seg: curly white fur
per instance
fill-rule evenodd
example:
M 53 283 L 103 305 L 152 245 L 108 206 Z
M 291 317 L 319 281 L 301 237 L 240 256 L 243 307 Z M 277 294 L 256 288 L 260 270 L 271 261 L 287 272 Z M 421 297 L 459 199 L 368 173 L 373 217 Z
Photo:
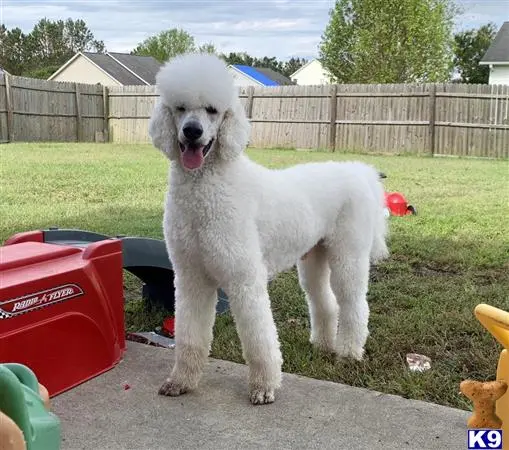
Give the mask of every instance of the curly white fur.
M 250 126 L 226 65 L 214 55 L 188 54 L 173 59 L 163 67 L 157 77 L 160 99 L 151 117 L 149 132 L 155 146 L 164 152 L 171 161 L 164 217 L 164 233 L 169 255 L 175 270 L 176 305 L 176 362 L 170 376 L 159 390 L 161 394 L 173 396 L 181 394 L 197 386 L 210 350 L 218 286 L 227 293 L 249 371 L 250 400 L 254 404 L 273 403 L 275 390 L 280 386 L 282 360 L 276 327 L 272 316 L 267 287 L 270 277 L 297 264 L 300 282 L 309 305 L 311 324 L 311 342 L 323 349 L 347 357 L 362 358 L 368 333 L 369 306 L 366 299 L 370 264 L 387 256 L 383 188 L 376 169 L 359 162 L 332 162 L 304 164 L 281 170 L 270 170 L 253 162 L 243 153 L 249 137 Z M 191 150 L 182 131 L 188 123 L 200 124 L 203 134 Z M 197 167 L 189 168 L 184 155 L 186 151 L 198 151 Z M 206 144 L 211 142 L 209 152 L 202 158 Z

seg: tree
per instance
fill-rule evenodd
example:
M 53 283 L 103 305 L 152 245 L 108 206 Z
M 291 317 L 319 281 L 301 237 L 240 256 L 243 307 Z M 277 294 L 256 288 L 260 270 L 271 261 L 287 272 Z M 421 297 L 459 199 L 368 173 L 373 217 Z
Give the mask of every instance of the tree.
M 354 80 L 354 55 L 356 51 L 355 46 L 356 40 L 353 31 L 356 25 L 354 23 L 353 5 L 349 2 L 345 1 L 336 1 L 334 8 L 330 12 L 330 20 L 325 29 L 320 46 L 319 59 L 323 66 L 335 77 L 337 82 L 348 83 Z
M 0 65 L 12 74 L 42 78 L 46 78 L 79 51 L 104 51 L 104 43 L 94 39 L 94 35 L 88 28 L 83 20 L 51 21 L 45 18 L 37 23 L 29 34 L 25 34 L 18 28 L 7 30 L 5 26 L 0 26 Z
M 282 74 L 288 77 L 289 77 L 300 68 L 308 62 L 303 58 L 297 58 L 293 57 L 286 61 L 283 65 L 282 70 Z
M 93 33 L 89 30 L 84 21 L 80 19 L 75 21 L 71 19 L 67 19 L 63 28 L 65 44 L 72 54 L 82 51 L 93 51 L 99 53 L 105 53 L 105 46 L 103 41 L 99 41 L 95 39 Z
M 199 45 L 198 51 L 204 53 L 217 54 L 217 50 L 213 43 L 206 43 L 200 46 Z
M 435 82 L 448 80 L 452 69 L 453 18 L 457 10 L 451 0 L 336 0 L 335 6 L 330 12 L 330 20 L 323 34 L 320 46 L 320 61 L 339 83 L 386 83 Z
M 31 48 L 34 58 L 40 62 L 37 66 L 48 65 L 55 65 L 60 66 L 77 53 L 83 51 L 89 51 L 104 52 L 104 42 L 95 40 L 93 33 L 89 30 L 84 21 L 80 19 L 75 21 L 69 18 L 64 22 L 63 20 L 53 21 L 44 18 L 35 25 L 29 36 Z
M 280 61 L 275 57 L 268 57 L 266 56 L 262 58 L 256 59 L 255 63 L 255 67 L 259 67 L 268 68 L 280 73 L 282 73 L 283 69 L 284 63 Z
M 131 53 L 136 55 L 145 56 L 151 56 L 163 63 L 176 56 L 177 55 L 189 52 L 193 52 L 197 50 L 194 37 L 184 30 L 174 28 L 159 33 L 146 39 L 137 46 Z M 210 49 L 212 44 L 205 44 L 205 49 Z
M 65 24 L 62 20 L 54 22 L 44 18 L 37 23 L 30 34 L 29 39 L 34 66 L 31 69 L 32 73 L 38 71 L 41 67 L 50 68 L 55 70 L 67 60 L 73 56 L 70 49 L 67 49 L 64 29 Z
M 30 62 L 30 58 L 28 40 L 28 36 L 22 32 L 22 30 L 18 28 L 14 28 L 9 31 L 2 23 L 0 26 L 0 67 L 14 75 L 21 75 L 28 66 Z
M 227 55 L 223 54 L 222 56 L 226 63 L 230 65 L 241 65 L 254 66 L 256 59 L 244 52 L 236 53 L 238 52 L 231 52 Z
M 479 65 L 479 63 L 493 41 L 496 34 L 496 27 L 493 23 L 489 23 L 478 28 L 457 33 L 454 37 L 454 64 L 461 77 L 461 82 L 468 83 L 487 84 L 489 80 L 489 66 Z
M 288 77 L 306 63 L 306 59 L 295 58 L 293 57 L 289 60 L 285 62 L 277 60 L 277 57 L 267 57 L 267 56 L 260 58 L 253 57 L 245 52 L 231 52 L 228 54 L 222 54 L 221 56 L 227 64 L 231 64 L 244 65 L 254 67 L 258 67 L 269 68 Z

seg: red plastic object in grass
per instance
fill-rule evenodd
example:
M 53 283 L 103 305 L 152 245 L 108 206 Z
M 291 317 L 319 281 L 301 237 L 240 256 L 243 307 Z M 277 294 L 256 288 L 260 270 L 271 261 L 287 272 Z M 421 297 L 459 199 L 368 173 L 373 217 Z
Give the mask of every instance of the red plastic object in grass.
M 0 248 L 0 362 L 14 362 L 29 366 L 52 397 L 114 367 L 120 360 L 125 350 L 122 244 L 119 239 L 108 239 L 92 243 L 83 248 L 73 246 L 44 243 L 41 231 L 16 234 Z
M 162 327 L 162 331 L 167 335 L 170 337 L 174 337 L 175 335 L 175 317 L 171 316 L 164 319 Z
M 398 192 L 393 192 L 391 193 L 385 193 L 385 202 L 387 207 L 392 215 L 397 216 L 403 216 L 411 214 L 413 215 L 417 214 L 415 208 L 411 205 L 409 205 L 404 195 Z

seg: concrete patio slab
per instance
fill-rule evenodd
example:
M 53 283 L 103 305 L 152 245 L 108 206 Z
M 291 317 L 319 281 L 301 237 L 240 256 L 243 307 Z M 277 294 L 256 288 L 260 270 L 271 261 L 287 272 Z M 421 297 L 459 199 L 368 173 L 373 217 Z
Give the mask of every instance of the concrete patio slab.
M 371 449 L 466 449 L 466 423 L 468 412 L 338 384 L 286 374 L 274 405 L 253 406 L 249 403 L 247 393 L 247 366 L 211 359 L 198 390 L 176 398 L 157 396 L 157 390 L 167 376 L 173 362 L 174 351 L 130 342 L 124 359 L 116 368 L 53 399 L 53 411 L 61 418 L 63 430 L 62 450 L 159 449 Z M 126 382 L 131 389 L 123 389 Z

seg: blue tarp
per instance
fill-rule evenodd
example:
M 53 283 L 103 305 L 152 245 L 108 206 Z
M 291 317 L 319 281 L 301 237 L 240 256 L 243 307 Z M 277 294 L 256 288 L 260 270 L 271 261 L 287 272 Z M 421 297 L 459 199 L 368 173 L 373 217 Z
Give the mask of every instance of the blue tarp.
M 244 65 L 233 65 L 233 67 L 247 75 L 266 86 L 279 86 L 279 83 L 276 82 L 257 70 L 253 67 Z

